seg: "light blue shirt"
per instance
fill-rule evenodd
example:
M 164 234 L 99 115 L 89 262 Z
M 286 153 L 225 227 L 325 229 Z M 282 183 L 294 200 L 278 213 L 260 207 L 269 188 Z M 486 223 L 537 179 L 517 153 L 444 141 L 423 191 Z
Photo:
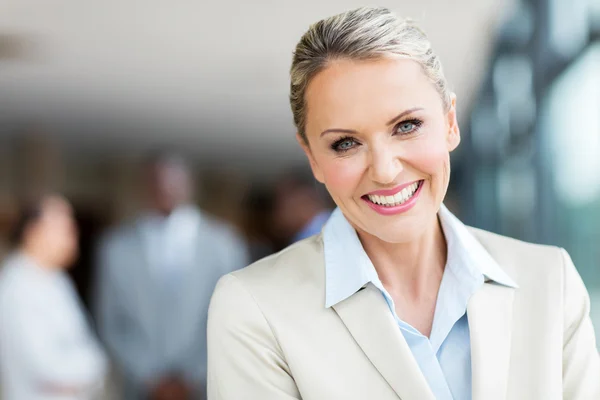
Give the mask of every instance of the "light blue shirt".
M 516 287 L 515 283 L 500 267 L 484 248 L 470 233 L 465 226 L 443 205 L 438 214 L 447 243 L 447 261 L 438 295 L 430 338 L 426 337 L 396 315 L 393 300 L 383 286 L 371 261 L 364 250 L 356 232 L 339 209 L 335 210 L 323 230 L 324 249 L 326 269 L 326 307 L 330 307 L 350 297 L 366 284 L 371 283 L 381 291 L 415 359 L 437 400 L 466 400 L 472 398 L 471 352 L 469 326 L 467 315 L 467 304 L 472 295 L 488 280 L 507 286 Z

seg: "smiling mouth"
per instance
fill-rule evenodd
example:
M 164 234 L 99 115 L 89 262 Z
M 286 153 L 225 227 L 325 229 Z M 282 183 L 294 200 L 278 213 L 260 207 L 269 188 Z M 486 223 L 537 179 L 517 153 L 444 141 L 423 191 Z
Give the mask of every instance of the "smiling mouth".
M 393 207 L 398 206 L 403 204 L 412 198 L 424 182 L 425 181 L 421 180 L 405 188 L 392 196 L 371 195 L 367 195 L 363 196 L 363 199 L 383 207 Z

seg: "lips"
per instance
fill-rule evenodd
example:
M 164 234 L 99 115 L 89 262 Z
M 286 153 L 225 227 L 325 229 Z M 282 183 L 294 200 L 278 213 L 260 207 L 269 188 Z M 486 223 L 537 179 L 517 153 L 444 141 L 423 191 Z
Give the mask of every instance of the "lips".
M 368 193 L 366 196 L 372 195 L 385 196 L 393 196 L 398 193 L 412 185 L 416 183 L 419 183 L 423 181 L 421 180 L 418 180 L 403 184 L 391 189 L 385 189 L 373 191 Z
M 398 187 L 388 190 L 381 190 L 375 191 L 363 196 L 362 199 L 373 209 L 380 214 L 385 215 L 392 215 L 405 212 L 414 206 L 416 203 L 424 183 L 424 180 L 420 180 L 398 186 Z

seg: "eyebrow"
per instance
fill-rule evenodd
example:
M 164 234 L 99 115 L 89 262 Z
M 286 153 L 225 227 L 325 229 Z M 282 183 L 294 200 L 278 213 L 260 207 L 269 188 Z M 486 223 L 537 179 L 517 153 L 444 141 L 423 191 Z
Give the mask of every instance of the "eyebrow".
M 409 109 L 402 112 L 388 122 L 387 123 L 388 126 L 393 124 L 403 117 L 416 111 L 423 110 L 423 108 L 419 107 L 416 107 Z
M 416 111 L 423 110 L 423 108 L 419 107 L 416 107 L 409 109 L 402 112 L 387 122 L 388 126 L 393 124 L 399 120 L 403 117 Z M 349 129 L 335 128 L 331 128 L 326 130 L 321 133 L 321 137 L 328 133 L 338 133 L 355 134 L 358 132 L 355 130 Z

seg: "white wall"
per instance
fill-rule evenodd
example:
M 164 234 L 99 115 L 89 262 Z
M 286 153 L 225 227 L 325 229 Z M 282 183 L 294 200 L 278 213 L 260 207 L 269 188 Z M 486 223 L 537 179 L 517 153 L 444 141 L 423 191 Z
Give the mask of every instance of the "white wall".
M 356 0 L 254 1 L 231 0 L 227 1 L 109 0 L 90 2 L 71 0 L 3 0 L 0 4 L 0 33 L 19 36 L 24 44 L 20 59 L 1 62 L 0 85 L 0 121 L 17 117 L 52 121 L 71 147 L 85 154 L 131 150 L 156 142 L 180 143 L 213 161 L 224 155 L 241 164 L 261 164 L 262 168 L 302 159 L 293 137 L 294 131 L 288 104 L 288 73 L 293 47 L 310 22 L 365 3 Z M 428 33 L 444 64 L 449 81 L 458 94 L 459 116 L 465 115 L 483 73 L 497 22 L 510 1 L 496 0 L 420 1 L 396 0 L 379 2 L 392 7 L 399 14 L 417 19 Z

